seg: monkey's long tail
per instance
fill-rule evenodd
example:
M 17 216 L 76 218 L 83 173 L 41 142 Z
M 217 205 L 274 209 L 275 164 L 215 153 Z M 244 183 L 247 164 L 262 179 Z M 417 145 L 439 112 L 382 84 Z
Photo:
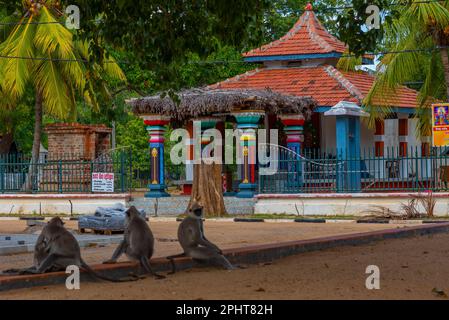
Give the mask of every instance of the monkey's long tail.
M 87 271 L 90 274 L 97 278 L 102 280 L 116 283 L 125 282 L 137 281 L 138 279 L 139 278 L 121 279 L 116 279 L 107 277 L 100 274 L 95 271 L 83 260 L 81 260 L 81 267 Z
M 172 270 L 168 273 L 170 274 L 172 274 L 176 273 L 176 265 L 174 261 L 175 258 L 183 257 L 187 256 L 186 255 L 185 251 L 184 253 L 179 254 L 166 257 L 166 259 L 168 259 L 170 261 Z

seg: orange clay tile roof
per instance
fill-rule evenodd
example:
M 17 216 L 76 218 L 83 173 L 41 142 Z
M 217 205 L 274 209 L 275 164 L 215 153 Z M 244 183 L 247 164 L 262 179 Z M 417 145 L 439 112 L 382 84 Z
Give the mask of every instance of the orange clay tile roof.
M 267 68 L 257 69 L 238 76 L 210 86 L 211 89 L 265 89 L 269 88 L 275 91 L 282 93 L 300 96 L 310 96 L 317 100 L 318 106 L 333 106 L 343 100 L 360 104 L 368 92 L 374 81 L 374 77 L 366 73 L 358 72 L 341 72 L 331 65 L 322 65 L 322 66 L 303 68 L 287 68 L 271 69 Z M 394 93 L 392 98 L 379 99 L 377 105 L 384 105 L 394 107 L 416 107 L 417 96 L 417 92 L 411 89 L 405 87 L 401 87 Z
M 313 54 L 332 53 L 330 52 L 344 53 L 346 49 L 345 44 L 334 37 L 321 25 L 310 6 L 306 10 L 290 31 L 280 39 L 256 49 L 249 51 L 243 55 L 247 58 L 252 57 L 267 56 L 290 55 Z

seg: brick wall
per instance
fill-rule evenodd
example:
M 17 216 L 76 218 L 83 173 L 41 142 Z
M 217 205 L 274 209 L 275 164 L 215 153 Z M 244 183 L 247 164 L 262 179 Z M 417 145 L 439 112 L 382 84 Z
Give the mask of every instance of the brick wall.
M 44 129 L 48 136 L 48 158 L 51 160 L 93 160 L 102 153 L 107 152 L 110 148 L 110 141 L 111 129 L 103 125 L 84 125 L 75 123 L 73 124 L 51 124 Z
M 92 169 L 90 163 L 80 164 L 73 161 L 90 161 L 94 160 L 104 153 L 110 150 L 110 141 L 111 129 L 103 125 L 62 124 L 51 124 L 44 129 L 48 136 L 48 155 L 47 159 L 50 161 L 57 161 L 62 160 L 62 165 L 58 163 L 46 165 L 42 171 L 42 178 L 40 182 L 41 190 L 49 192 L 57 192 L 59 187 L 76 192 L 90 192 L 91 169 L 96 170 L 95 165 Z M 101 170 L 113 170 L 110 168 L 101 168 Z

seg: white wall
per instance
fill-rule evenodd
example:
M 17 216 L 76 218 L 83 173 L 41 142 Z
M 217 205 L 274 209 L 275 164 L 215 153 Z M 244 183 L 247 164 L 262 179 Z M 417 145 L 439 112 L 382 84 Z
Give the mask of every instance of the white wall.
M 432 174 L 431 162 L 423 160 L 417 165 L 415 159 L 401 159 L 397 156 L 399 146 L 398 125 L 398 119 L 386 119 L 385 122 L 384 147 L 385 147 L 384 157 L 369 161 L 365 161 L 366 167 L 372 178 L 379 179 L 383 179 L 387 177 L 386 165 L 388 161 L 399 161 L 399 175 L 398 179 L 411 178 L 417 175 L 421 178 L 430 178 Z M 336 146 L 336 118 L 320 114 L 321 124 L 321 150 L 335 150 Z M 375 158 L 374 148 L 375 144 L 374 137 L 375 129 L 369 129 L 365 122 L 361 120 L 361 154 L 368 158 Z M 409 157 L 415 156 L 415 152 L 419 158 L 421 155 L 421 142 L 416 133 L 418 119 L 408 119 L 408 138 L 407 136 Z M 410 155 L 410 150 L 414 151 Z
M 336 146 L 336 116 L 325 116 L 321 112 L 320 116 L 321 124 L 321 149 L 326 149 L 335 150 Z M 366 124 L 361 121 L 361 148 L 363 153 L 363 148 L 369 149 L 374 147 L 374 130 L 368 128 Z
M 321 126 L 321 149 L 336 149 L 336 139 L 335 135 L 336 131 L 336 118 L 331 116 L 326 116 L 322 113 L 320 114 Z M 385 129 L 384 142 L 386 148 L 393 148 L 397 149 L 399 147 L 398 128 L 398 119 L 385 119 Z M 374 129 L 369 129 L 367 125 L 361 120 L 361 145 L 362 153 L 364 148 L 369 149 L 374 149 Z M 416 133 L 417 119 L 409 119 L 408 132 L 408 147 L 417 147 L 420 155 L 420 150 L 421 142 L 419 138 L 417 138 Z
M 121 203 L 126 206 L 128 195 L 104 198 L 84 197 L 49 197 L 52 195 L 48 195 L 39 197 L 39 195 L 27 197 L 20 195 L 16 197 L 10 195 L 7 197 L 0 197 L 0 214 L 17 214 L 22 215 L 39 214 L 51 214 L 70 215 L 72 210 L 73 214 L 93 214 L 98 207 L 110 207 L 117 203 Z M 69 201 L 71 199 L 72 207 Z
M 374 210 L 380 206 L 396 212 L 401 212 L 401 203 L 406 204 L 412 198 L 412 194 L 402 193 L 369 193 L 367 194 L 300 194 L 270 195 L 266 194 L 257 196 L 257 200 L 254 210 L 254 214 L 284 214 L 318 216 L 359 216 L 372 215 Z M 434 216 L 449 216 L 449 194 L 445 193 L 434 193 L 434 198 L 436 201 L 434 212 Z M 424 208 L 420 207 L 418 209 L 421 213 L 425 212 Z

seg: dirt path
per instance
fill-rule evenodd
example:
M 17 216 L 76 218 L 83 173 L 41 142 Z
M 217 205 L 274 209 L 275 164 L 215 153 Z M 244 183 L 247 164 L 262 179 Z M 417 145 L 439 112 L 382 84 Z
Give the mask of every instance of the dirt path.
M 151 278 L 130 284 L 82 283 L 80 291 L 67 291 L 64 286 L 52 286 L 0 293 L 0 299 L 185 299 L 446 299 L 432 293 L 432 288 L 438 288 L 449 294 L 449 233 L 440 235 L 384 241 L 370 245 L 341 247 L 327 250 L 302 254 L 277 261 L 270 265 L 254 265 L 246 269 L 229 272 L 215 269 L 197 269 L 181 272 L 162 280 L 157 281 Z M 366 290 L 365 285 L 366 276 L 365 271 L 368 265 L 377 265 L 380 269 L 380 290 Z
M 274 243 L 292 240 L 301 240 L 328 236 L 380 230 L 388 228 L 405 227 L 399 225 L 377 224 L 338 223 L 326 224 L 300 223 L 245 223 L 206 221 L 205 226 L 207 235 L 210 240 L 216 243 L 222 248 L 232 248 L 265 243 Z M 179 253 L 181 249 L 176 239 L 179 222 L 149 221 L 156 240 L 155 247 L 155 257 L 159 257 Z M 93 264 L 99 263 L 111 257 L 116 245 L 109 245 L 104 247 L 90 247 L 82 249 L 82 255 L 86 262 Z M 33 260 L 31 253 L 0 256 L 0 270 L 30 266 Z M 26 221 L 0 221 L 0 233 L 21 233 L 26 227 Z M 70 221 L 65 224 L 68 229 L 77 229 L 77 222 Z M 126 261 L 126 257 L 122 257 L 120 261 Z

